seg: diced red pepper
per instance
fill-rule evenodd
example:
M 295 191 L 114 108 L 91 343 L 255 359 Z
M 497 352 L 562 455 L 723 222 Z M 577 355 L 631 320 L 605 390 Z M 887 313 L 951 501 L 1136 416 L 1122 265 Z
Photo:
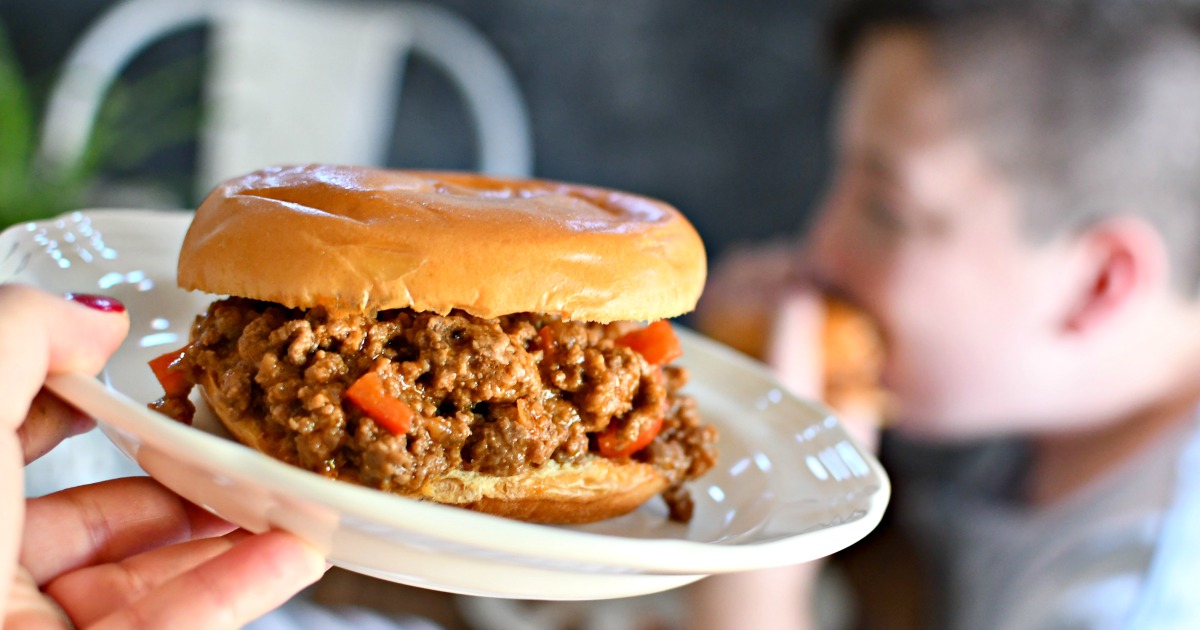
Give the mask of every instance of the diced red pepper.
M 543 350 L 544 354 L 549 355 L 555 352 L 558 348 L 558 344 L 549 325 L 544 325 L 538 332 L 538 345 Z
M 622 336 L 616 340 L 616 344 L 628 347 L 636 351 L 644 357 L 646 361 L 654 365 L 666 365 L 683 355 L 681 345 L 670 324 L 665 320 L 658 320 L 643 328 L 632 331 Z
M 188 395 L 192 384 L 184 370 L 180 369 L 180 363 L 184 357 L 187 346 L 177 350 L 166 353 L 149 361 L 149 365 L 168 397 L 180 397 Z
M 345 392 L 345 397 L 358 407 L 362 412 L 391 433 L 399 435 L 407 433 L 412 424 L 413 412 L 405 402 L 388 394 L 382 379 L 377 372 L 367 372 L 350 386 Z
M 643 426 L 635 439 L 622 446 L 619 435 L 619 428 L 616 423 L 612 423 L 597 437 L 597 443 L 601 456 L 609 458 L 618 458 L 631 456 L 644 448 L 651 443 L 661 430 L 663 422 L 663 416 L 658 416 Z

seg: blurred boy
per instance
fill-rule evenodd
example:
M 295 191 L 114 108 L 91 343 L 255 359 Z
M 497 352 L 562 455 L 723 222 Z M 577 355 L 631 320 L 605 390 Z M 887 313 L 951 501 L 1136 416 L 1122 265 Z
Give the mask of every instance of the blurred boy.
M 884 445 L 885 464 L 906 490 L 893 506 L 936 570 L 936 616 L 924 626 L 975 629 L 1200 627 L 1200 398 L 1200 55 L 1200 35 L 1173 13 L 1136 11 L 1126 1 L 1073 8 L 1062 2 L 1005 11 L 954 11 L 896 1 L 859 3 L 841 24 L 837 45 L 847 74 L 839 107 L 836 175 L 798 259 L 813 284 L 844 294 L 878 318 L 889 344 L 884 380 L 896 397 L 895 434 L 927 446 Z M 701 582 L 697 627 L 795 626 L 807 621 L 793 589 L 811 586 L 812 566 L 785 571 Z M 814 346 L 816 315 L 806 290 L 776 285 L 760 289 L 761 301 L 777 300 L 774 354 L 783 379 L 802 391 L 820 390 L 787 368 Z M 706 295 L 710 309 L 734 292 L 718 275 Z

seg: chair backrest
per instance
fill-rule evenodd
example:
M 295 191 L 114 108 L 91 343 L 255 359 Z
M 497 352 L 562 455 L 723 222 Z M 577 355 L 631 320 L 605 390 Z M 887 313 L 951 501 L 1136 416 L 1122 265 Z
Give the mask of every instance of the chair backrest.
M 337 2 L 333 0 L 125 0 L 105 13 L 72 50 L 48 102 L 39 152 L 42 164 L 50 168 L 69 168 L 83 157 L 102 100 L 127 63 L 150 44 L 182 29 L 207 24 L 211 29 L 204 122 L 201 131 L 197 185 L 201 194 L 219 180 L 270 164 L 314 162 L 378 165 L 386 158 L 407 55 L 418 55 L 446 74 L 463 99 L 476 131 L 478 170 L 491 174 L 528 175 L 532 172 L 532 143 L 526 107 L 509 68 L 484 36 L 458 16 L 442 8 L 418 3 Z

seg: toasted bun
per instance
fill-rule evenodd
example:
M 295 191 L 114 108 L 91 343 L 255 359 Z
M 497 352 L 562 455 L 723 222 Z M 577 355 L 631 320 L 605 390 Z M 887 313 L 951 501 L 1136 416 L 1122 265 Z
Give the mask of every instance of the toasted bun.
M 629 460 L 611 460 L 592 454 L 580 464 L 560 465 L 552 461 L 525 473 L 504 477 L 459 470 L 428 482 L 422 487 L 419 498 L 529 522 L 564 524 L 588 523 L 623 515 L 633 511 L 667 487 L 667 479 L 650 465 Z
M 200 206 L 183 243 L 178 266 L 179 285 L 186 289 L 265 300 L 302 308 L 318 306 L 352 312 L 408 307 L 444 314 L 455 308 L 486 319 L 515 312 L 543 312 L 583 321 L 654 320 L 691 312 L 703 288 L 706 272 L 705 252 L 697 232 L 677 210 L 662 202 L 622 192 L 539 180 L 502 179 L 463 173 L 405 172 L 341 166 L 309 165 L 266 169 L 221 183 Z
M 593 522 L 626 514 L 633 511 L 666 488 L 668 480 L 651 465 L 627 460 L 611 460 L 597 456 L 590 456 L 579 464 L 561 465 L 552 461 L 528 472 L 505 477 L 458 470 L 428 481 L 415 493 L 401 496 L 457 506 L 495 515 L 536 523 L 573 524 Z M 210 374 L 204 374 L 198 386 L 205 400 L 226 429 L 241 443 L 283 461 L 287 460 L 283 447 L 264 438 L 260 420 L 239 413 L 225 400 Z M 357 482 L 354 478 L 342 477 L 343 481 Z
M 884 360 L 884 346 L 880 332 L 872 320 L 863 312 L 841 299 L 825 296 L 825 316 L 822 337 L 822 364 L 825 381 L 825 401 L 840 412 L 852 409 L 861 414 L 869 413 L 871 417 L 883 417 L 886 395 L 880 383 Z

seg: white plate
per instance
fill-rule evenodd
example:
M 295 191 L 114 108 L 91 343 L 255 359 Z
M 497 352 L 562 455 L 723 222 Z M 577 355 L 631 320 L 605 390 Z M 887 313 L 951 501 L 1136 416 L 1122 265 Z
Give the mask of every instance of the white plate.
M 73 212 L 55 220 L 17 226 L 0 235 L 0 281 L 23 281 L 52 291 L 102 293 L 124 301 L 132 317 L 132 333 L 98 380 L 76 376 L 59 377 L 50 384 L 56 393 L 97 416 L 110 439 L 146 471 L 179 494 L 254 532 L 277 527 L 292 531 L 321 548 L 334 565 L 397 582 L 476 595 L 538 599 L 595 599 L 643 594 L 680 586 L 706 575 L 799 563 L 833 553 L 861 539 L 879 522 L 891 492 L 887 476 L 872 455 L 862 450 L 825 409 L 790 396 L 755 362 L 684 329 L 679 330 L 692 380 L 687 392 L 696 398 L 703 417 L 721 430 L 720 457 L 716 468 L 690 486 L 697 510 L 687 525 L 669 522 L 658 498 L 628 516 L 586 526 L 560 527 L 533 525 L 406 499 L 328 479 L 279 462 L 232 441 L 200 404 L 195 427 L 184 426 L 148 410 L 144 404 L 161 394 L 146 361 L 184 343 L 190 323 L 212 298 L 175 288 L 175 257 L 191 216 L 185 213 L 118 210 Z

